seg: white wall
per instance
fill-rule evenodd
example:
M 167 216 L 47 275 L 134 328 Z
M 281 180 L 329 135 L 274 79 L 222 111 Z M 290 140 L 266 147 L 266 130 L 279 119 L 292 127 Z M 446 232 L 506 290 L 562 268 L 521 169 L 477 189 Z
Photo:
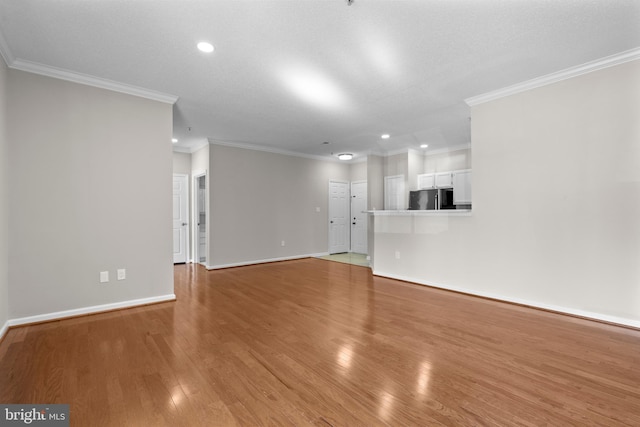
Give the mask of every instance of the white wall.
M 369 155 L 367 159 L 367 194 L 368 210 L 379 210 L 384 208 L 383 182 L 384 176 L 384 158 L 377 155 Z M 373 265 L 373 259 L 375 255 L 374 222 L 374 218 L 370 215 L 368 220 L 367 231 L 368 254 L 370 258 L 370 265 Z
M 209 266 L 218 266 L 328 252 L 328 180 L 349 181 L 349 165 L 330 161 L 323 161 L 218 145 L 210 145 L 210 233 Z M 285 247 L 280 245 L 284 239 Z
M 640 326 L 640 171 L 640 61 L 634 61 L 472 107 L 473 211 L 472 217 L 376 217 L 374 271 L 380 274 L 608 320 Z M 401 253 L 400 259 L 394 259 L 395 250 Z
M 367 160 L 363 161 L 360 161 L 349 165 L 350 173 L 350 182 L 359 181 L 367 181 Z
M 0 338 L 3 336 L 2 330 L 4 326 L 9 318 L 9 309 L 8 298 L 9 294 L 8 285 L 8 188 L 8 177 L 7 170 L 8 166 L 7 155 L 6 119 L 6 102 L 7 68 L 2 58 L 0 56 Z
M 191 175 L 191 159 L 192 155 L 189 153 L 173 152 L 172 156 L 173 164 L 173 173 Z
M 417 180 L 417 175 L 424 173 L 424 157 L 423 153 L 416 150 L 410 149 L 407 154 L 407 185 L 406 192 L 417 190 L 418 189 Z
M 171 235 L 172 105 L 14 70 L 9 70 L 7 97 L 8 106 L 7 115 L 11 186 L 9 192 L 9 316 L 13 319 L 135 300 L 169 297 L 173 294 L 172 247 Z M 99 283 L 99 271 L 109 271 L 111 280 L 107 285 Z M 126 268 L 127 280 L 115 281 L 117 268 Z
M 424 173 L 433 173 L 467 169 L 471 169 L 472 167 L 471 160 L 472 162 L 471 149 L 469 148 L 442 153 L 434 154 L 426 154 L 424 157 Z
M 384 176 L 404 175 L 406 179 L 408 172 L 408 155 L 405 151 L 405 153 L 401 153 L 384 157 Z
M 368 195 L 368 210 L 379 210 L 384 208 L 384 189 L 383 185 L 384 179 L 384 158 L 376 155 L 369 155 L 367 159 L 367 179 L 368 183 L 367 187 Z M 371 226 L 368 230 L 374 230 Z M 369 242 L 373 241 L 370 237 Z
M 191 167 L 192 173 L 198 173 L 207 172 L 209 169 L 209 143 L 198 150 L 191 154 Z
M 384 157 L 384 177 L 402 175 L 404 178 L 404 192 L 402 192 L 402 199 L 400 205 L 405 210 L 408 206 L 408 197 L 409 185 L 408 181 L 409 177 L 409 170 L 408 153 L 402 153 Z M 388 195 L 384 195 L 385 200 Z M 384 179 L 383 181 L 383 190 L 384 188 Z
M 194 225 L 197 225 L 199 220 L 196 206 L 198 198 L 196 193 L 197 189 L 193 180 L 194 176 L 206 173 L 205 182 L 205 189 L 210 190 L 209 175 L 209 151 L 210 153 L 209 144 L 208 144 L 191 154 L 191 203 L 192 207 L 191 212 L 192 217 L 191 236 L 191 254 L 193 262 L 201 262 L 194 258 L 203 254 L 198 254 L 198 233 L 193 233 Z M 205 217 L 205 229 L 210 231 L 210 214 Z M 210 194 L 207 194 L 205 202 L 206 207 L 205 210 L 209 213 L 210 201 Z

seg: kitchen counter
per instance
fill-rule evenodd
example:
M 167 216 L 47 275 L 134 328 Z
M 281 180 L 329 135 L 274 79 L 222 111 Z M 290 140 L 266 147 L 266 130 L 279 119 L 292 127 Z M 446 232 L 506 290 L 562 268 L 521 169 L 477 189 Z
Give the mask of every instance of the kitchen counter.
M 450 210 L 446 209 L 444 210 L 369 210 L 364 212 L 376 216 L 472 216 L 472 209 L 466 209 Z

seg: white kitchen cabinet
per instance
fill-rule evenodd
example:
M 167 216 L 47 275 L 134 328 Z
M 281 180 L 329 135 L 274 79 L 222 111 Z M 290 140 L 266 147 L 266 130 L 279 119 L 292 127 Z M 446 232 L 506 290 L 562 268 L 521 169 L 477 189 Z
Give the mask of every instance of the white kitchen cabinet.
M 472 204 L 471 174 L 471 170 L 460 170 L 452 172 L 453 190 L 453 205 L 468 204 Z
M 435 188 L 435 174 L 420 174 L 417 176 L 418 182 L 418 190 Z
M 452 172 L 441 172 L 435 174 L 435 184 L 436 188 L 450 188 L 453 186 L 452 177 Z

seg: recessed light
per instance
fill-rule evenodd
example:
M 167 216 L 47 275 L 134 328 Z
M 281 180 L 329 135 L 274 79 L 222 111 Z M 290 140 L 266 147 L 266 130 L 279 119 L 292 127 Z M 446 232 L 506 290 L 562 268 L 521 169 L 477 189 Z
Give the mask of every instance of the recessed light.
M 214 51 L 214 46 L 211 44 L 207 42 L 200 42 L 197 44 L 197 48 L 201 51 L 206 53 L 210 53 Z
M 353 154 L 347 153 L 341 153 L 343 154 L 339 154 L 338 157 L 341 160 L 351 160 L 353 158 Z
M 422 144 L 421 143 L 420 148 L 424 148 L 423 149 L 428 147 L 428 144 Z
M 171 141 L 172 141 L 173 144 L 174 142 L 174 144 L 178 142 L 178 139 L 174 138 L 173 137 Z
M 382 139 L 386 139 L 390 138 L 390 135 L 388 134 L 382 134 L 381 137 Z

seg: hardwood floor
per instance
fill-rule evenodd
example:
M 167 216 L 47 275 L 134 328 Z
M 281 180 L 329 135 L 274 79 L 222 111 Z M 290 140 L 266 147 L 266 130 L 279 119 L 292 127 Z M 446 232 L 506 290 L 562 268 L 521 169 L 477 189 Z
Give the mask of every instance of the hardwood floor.
M 226 426 L 239 425 L 394 426 L 519 426 L 640 426 L 640 332 L 372 276 L 368 268 L 314 259 L 300 260 L 206 272 L 201 266 L 183 265 L 174 267 L 177 301 L 9 330 L 0 348 L 0 403 L 70 403 L 72 426 Z

